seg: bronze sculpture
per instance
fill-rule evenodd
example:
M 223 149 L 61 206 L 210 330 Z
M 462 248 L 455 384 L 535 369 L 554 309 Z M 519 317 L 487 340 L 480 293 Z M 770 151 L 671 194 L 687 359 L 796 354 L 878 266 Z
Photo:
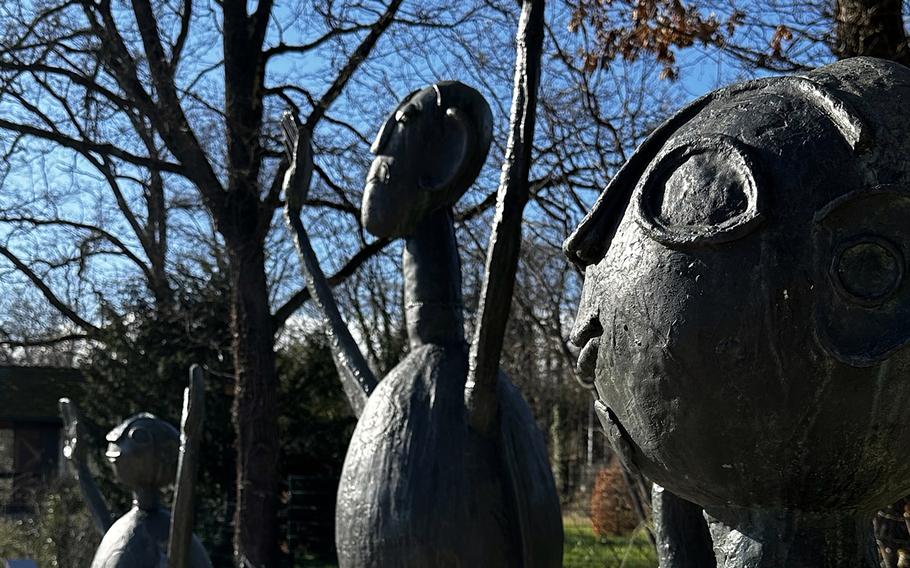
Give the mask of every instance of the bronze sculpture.
M 114 522 L 107 503 L 94 480 L 87 464 L 83 428 L 78 410 L 69 399 L 60 399 L 60 409 L 66 431 L 64 455 L 73 466 L 84 497 L 102 538 L 90 568 L 159 568 L 163 566 L 174 568 L 211 568 L 211 563 L 201 543 L 191 532 L 192 518 L 191 505 L 193 480 L 202 408 L 202 378 L 200 369 L 195 365 L 191 371 L 190 387 L 185 392 L 183 436 L 170 424 L 148 413 L 140 413 L 129 418 L 107 434 L 108 448 L 105 455 L 114 470 L 116 478 L 133 493 L 133 508 Z M 180 481 L 178 485 L 174 518 L 161 501 L 160 489 L 174 482 L 178 472 L 178 450 L 180 454 Z M 169 538 L 172 538 L 170 560 L 168 556 Z
M 392 566 L 559 566 L 562 558 L 562 530 L 559 506 L 544 441 L 521 394 L 502 373 L 490 404 L 498 408 L 496 425 L 489 434 L 473 428 L 465 400 L 468 357 L 461 292 L 461 271 L 451 207 L 474 182 L 487 155 L 492 133 L 492 117 L 485 99 L 476 91 L 458 82 L 442 82 L 412 93 L 393 111 L 371 147 L 376 157 L 369 173 L 361 213 L 364 227 L 376 236 L 406 239 L 403 262 L 407 329 L 411 351 L 381 382 L 375 380 L 337 311 L 298 215 L 310 176 L 301 165 L 312 159 L 300 152 L 306 134 L 299 135 L 292 119 L 284 121 L 293 171 L 286 182 L 287 218 L 295 236 L 311 290 L 329 322 L 335 359 L 354 408 L 363 409 L 346 457 L 338 497 L 335 533 L 341 567 Z
M 910 437 L 903 418 L 910 393 L 905 384 L 910 365 L 910 287 L 905 276 L 910 250 L 910 162 L 908 156 L 910 69 L 872 57 L 840 61 L 802 76 L 763 79 L 727 87 L 694 101 L 657 129 L 616 175 L 564 247 L 570 259 L 587 273 L 572 340 L 581 347 L 579 369 L 595 376 L 598 398 L 595 406 L 609 440 L 626 463 L 668 489 L 704 507 L 709 517 L 719 567 L 877 567 L 871 528 L 871 512 L 910 492 L 910 466 L 901 454 Z

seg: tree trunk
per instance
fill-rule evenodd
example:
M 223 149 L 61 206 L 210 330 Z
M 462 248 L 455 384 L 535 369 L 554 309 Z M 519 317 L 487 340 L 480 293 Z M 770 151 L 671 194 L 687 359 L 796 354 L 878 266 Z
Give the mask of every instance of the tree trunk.
M 893 60 L 906 65 L 910 64 L 910 55 L 902 15 L 902 0 L 837 0 L 836 5 L 836 36 L 835 53 L 841 58 L 860 56 L 871 56 Z
M 233 345 L 236 369 L 236 384 L 233 419 L 237 434 L 237 503 L 234 521 L 235 525 L 234 547 L 236 565 L 273 568 L 277 565 L 278 528 L 277 524 L 279 453 L 277 410 L 277 373 L 262 242 L 252 239 L 246 242 L 227 242 L 232 276 L 232 321 Z

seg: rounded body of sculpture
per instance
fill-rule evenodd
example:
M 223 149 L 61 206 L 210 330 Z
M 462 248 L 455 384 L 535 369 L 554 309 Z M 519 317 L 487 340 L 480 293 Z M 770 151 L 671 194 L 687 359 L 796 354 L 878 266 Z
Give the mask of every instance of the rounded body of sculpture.
M 379 237 L 407 237 L 403 261 L 406 319 L 411 352 L 378 385 L 365 404 L 345 459 L 336 508 L 336 540 L 340 566 L 345 568 L 390 567 L 408 568 L 493 566 L 550 568 L 561 565 L 563 536 L 559 503 L 543 437 L 519 391 L 500 373 L 498 385 L 482 402 L 498 410 L 498 421 L 491 427 L 476 427 L 466 400 L 472 393 L 468 384 L 468 346 L 465 340 L 460 264 L 451 207 L 474 181 L 488 153 L 493 119 L 486 101 L 477 91 L 458 82 L 442 82 L 413 93 L 389 116 L 372 149 L 377 155 L 370 170 L 362 206 L 363 226 Z
M 414 350 L 384 378 L 371 396 L 357 425 L 346 457 L 337 501 L 336 538 L 340 567 L 466 567 L 479 566 L 516 567 L 553 567 L 561 565 L 562 525 L 544 440 L 525 401 L 505 375 L 499 375 L 500 427 L 493 437 L 480 436 L 469 427 L 464 400 L 468 356 L 466 348 L 425 345 Z
M 145 510 L 134 506 L 130 511 L 118 519 L 105 534 L 92 562 L 91 568 L 159 568 L 167 565 L 167 548 L 171 518 L 169 512 L 163 508 Z M 190 566 L 197 568 L 210 568 L 211 564 L 204 548 L 197 538 L 193 536 L 190 552 Z
M 881 60 L 859 57 L 823 67 L 804 76 L 763 79 L 726 88 L 697 100 L 655 131 L 617 175 L 565 247 L 570 259 L 586 269 L 586 283 L 572 339 L 582 348 L 578 368 L 595 375 L 599 399 L 595 405 L 610 440 L 626 462 L 661 485 L 702 506 L 720 522 L 711 527 L 720 566 L 874 566 L 870 512 L 910 492 L 910 464 L 902 453 L 910 439 L 904 418 L 910 399 L 910 280 L 906 266 L 910 253 L 910 68 Z

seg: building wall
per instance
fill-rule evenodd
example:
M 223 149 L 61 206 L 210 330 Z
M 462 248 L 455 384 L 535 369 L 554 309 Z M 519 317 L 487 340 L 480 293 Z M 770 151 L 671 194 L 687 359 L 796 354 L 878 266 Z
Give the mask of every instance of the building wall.
M 59 424 L 43 422 L 22 422 L 0 421 L 0 512 L 11 514 L 27 512 L 33 509 L 34 505 L 42 490 L 59 473 L 60 459 L 61 429 Z

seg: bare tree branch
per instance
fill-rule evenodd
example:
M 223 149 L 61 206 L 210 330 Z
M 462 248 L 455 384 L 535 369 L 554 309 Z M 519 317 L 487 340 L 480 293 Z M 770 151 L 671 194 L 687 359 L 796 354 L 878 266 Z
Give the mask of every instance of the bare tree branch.
M 0 244 L 0 254 L 8 259 L 16 268 L 20 272 L 28 278 L 32 283 L 42 294 L 49 303 L 72 322 L 76 325 L 84 330 L 89 334 L 96 335 L 101 331 L 98 327 L 84 319 L 54 293 L 41 277 L 6 247 Z
M 12 348 L 45 347 L 57 345 L 61 343 L 73 341 L 81 341 L 91 339 L 91 335 L 74 333 L 72 334 L 65 334 L 57 336 L 31 339 L 17 340 L 10 339 L 0 340 L 0 346 Z
M 384 249 L 392 241 L 382 238 L 369 243 L 354 255 L 334 274 L 327 278 L 327 283 L 333 287 L 343 282 L 355 272 L 361 265 Z M 281 328 L 292 314 L 311 298 L 308 288 L 304 287 L 292 296 L 281 306 L 275 312 L 273 316 L 273 325 L 276 333 Z
M 44 130 L 30 125 L 16 123 L 0 117 L 0 128 L 31 136 L 56 143 L 64 147 L 72 149 L 85 154 L 97 154 L 103 156 L 114 157 L 139 166 L 158 169 L 164 171 L 185 175 L 186 171 L 182 165 L 162 160 L 136 155 L 121 149 L 109 143 L 98 143 L 87 140 L 76 139 L 56 131 Z
M 269 59 L 277 56 L 291 53 L 296 54 L 300 54 L 309 52 L 319 47 L 334 38 L 355 33 L 372 28 L 372 25 L 363 24 L 360 24 L 345 28 L 333 28 L 316 39 L 304 44 L 292 45 L 281 43 L 264 51 L 264 58 Z
M 63 219 L 43 219 L 20 216 L 9 216 L 1 215 L 0 222 L 22 224 L 26 224 L 37 227 L 40 226 L 64 226 L 87 231 L 102 237 L 113 245 L 127 258 L 140 268 L 147 277 L 151 278 L 151 270 L 148 265 L 137 256 L 120 239 L 101 227 L 79 222 Z
M 320 99 L 305 122 L 306 127 L 311 133 L 328 109 L 341 93 L 356 71 L 372 51 L 381 36 L 392 23 L 401 5 L 404 0 L 392 0 L 380 18 L 371 26 L 371 30 L 354 51 L 345 65 L 338 74 L 334 82 Z

